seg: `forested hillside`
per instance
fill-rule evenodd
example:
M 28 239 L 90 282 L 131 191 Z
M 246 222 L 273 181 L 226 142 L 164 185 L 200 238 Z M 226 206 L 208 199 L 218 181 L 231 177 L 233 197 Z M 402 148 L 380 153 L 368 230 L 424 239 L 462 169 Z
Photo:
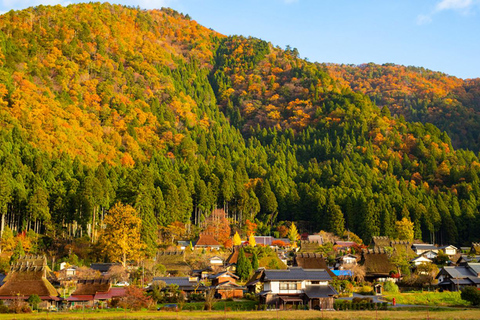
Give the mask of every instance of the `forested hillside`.
M 168 9 L 148 11 L 107 4 L 78 4 L 65 7 L 36 7 L 0 16 L 0 209 L 2 224 L 18 232 L 25 230 L 41 235 L 35 251 L 53 247 L 61 255 L 66 244 L 78 237 L 95 244 L 109 208 L 119 201 L 134 206 L 142 218 L 142 238 L 147 245 L 146 255 L 153 254 L 159 242 L 158 234 L 183 226 L 191 239 L 202 227 L 202 223 L 214 208 L 225 208 L 233 229 L 244 230 L 247 219 L 258 223 L 257 233 L 269 234 L 283 221 L 308 221 L 308 231 L 329 230 L 341 236 L 348 228 L 368 243 L 372 235 L 395 236 L 395 222 L 405 217 L 415 223 L 415 238 L 442 243 L 461 244 L 479 240 L 480 214 L 479 159 L 473 151 L 454 149 L 448 135 L 432 125 L 405 121 L 403 117 L 392 117 L 387 107 L 379 109 L 367 92 L 361 92 L 329 67 L 299 59 L 295 49 L 283 50 L 259 39 L 224 36 L 199 25 L 188 17 Z
M 407 121 L 419 121 L 423 123 L 430 122 L 448 133 L 452 140 L 454 147 L 470 149 L 476 152 L 480 151 L 480 78 L 464 80 L 438 72 L 434 72 L 423 68 L 408 67 L 391 64 L 379 65 L 370 63 L 358 66 L 344 65 L 328 65 L 327 68 L 333 77 L 343 81 L 355 91 L 368 95 L 376 105 L 380 107 L 387 106 L 394 115 L 403 115 Z

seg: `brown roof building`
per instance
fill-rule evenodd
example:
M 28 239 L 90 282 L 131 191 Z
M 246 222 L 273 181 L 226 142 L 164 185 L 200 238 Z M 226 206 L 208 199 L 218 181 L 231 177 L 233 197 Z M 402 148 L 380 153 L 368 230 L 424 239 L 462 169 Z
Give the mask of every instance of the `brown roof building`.
M 208 234 L 200 234 L 199 238 L 196 242 L 194 247 L 195 249 L 204 248 L 208 248 L 212 249 L 214 248 L 218 249 L 222 247 L 222 246 L 212 235 Z
M 369 280 L 374 280 L 382 278 L 388 278 L 391 271 L 396 271 L 397 269 L 390 261 L 387 253 L 385 250 L 377 249 L 371 250 L 364 250 L 362 256 L 362 262 L 365 267 L 366 274 L 365 278 Z
M 0 288 L 0 300 L 27 299 L 32 295 L 37 295 L 44 301 L 60 301 L 59 295 L 57 291 L 47 279 L 47 275 L 51 272 L 47 265 L 46 257 L 38 255 L 28 255 L 24 256 L 21 256 L 14 265 L 10 267 L 10 272 L 4 280 L 5 283 Z
M 321 254 L 315 253 L 300 253 L 296 255 L 295 254 L 294 262 L 294 266 L 302 267 L 304 269 L 323 269 L 327 271 L 327 272 L 332 278 L 335 277 L 334 273 L 329 269 L 327 264 L 324 258 Z

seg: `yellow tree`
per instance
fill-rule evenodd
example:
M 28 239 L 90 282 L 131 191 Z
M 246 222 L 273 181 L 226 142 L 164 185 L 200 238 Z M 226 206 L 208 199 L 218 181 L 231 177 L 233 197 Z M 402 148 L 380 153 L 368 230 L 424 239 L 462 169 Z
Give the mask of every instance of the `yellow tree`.
M 236 232 L 233 238 L 233 244 L 234 246 L 238 246 L 241 245 L 241 238 L 239 234 L 237 233 L 239 232 Z
M 256 243 L 253 232 L 251 235 L 250 233 L 249 240 L 249 245 L 253 247 L 257 246 L 256 245 Z
M 401 221 L 396 221 L 395 225 L 398 239 L 401 240 L 413 240 L 414 236 L 414 223 L 412 222 L 408 219 L 404 217 Z
M 109 210 L 109 213 L 104 220 L 106 226 L 101 237 L 101 242 L 103 246 L 103 252 L 107 254 L 112 261 L 121 262 L 124 268 L 126 266 L 127 260 L 136 259 L 140 257 L 141 250 L 145 248 L 145 244 L 141 240 L 140 234 L 141 226 L 141 219 L 139 218 L 135 209 L 129 205 L 124 205 L 118 202 L 113 208 Z
M 291 244 L 293 248 L 296 248 L 297 246 L 297 242 L 299 238 L 298 230 L 297 229 L 294 223 L 292 222 L 291 226 L 287 235 L 288 239 L 289 239 Z

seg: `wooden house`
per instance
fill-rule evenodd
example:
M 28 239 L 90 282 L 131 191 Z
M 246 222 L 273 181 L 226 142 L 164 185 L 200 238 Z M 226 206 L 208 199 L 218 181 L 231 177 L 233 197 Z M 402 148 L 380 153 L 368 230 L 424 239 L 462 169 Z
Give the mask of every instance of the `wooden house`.
M 330 270 L 322 254 L 316 253 L 300 253 L 295 255 L 294 260 L 294 267 L 300 267 L 304 269 L 322 269 L 326 271 L 332 278 L 335 277 L 334 273 Z
M 196 277 L 154 277 L 152 282 L 164 282 L 167 287 L 170 285 L 177 285 L 179 289 L 187 294 L 198 292 L 202 292 L 208 288 Z M 168 291 L 168 288 L 163 289 Z
M 346 269 L 349 269 L 356 265 L 357 265 L 357 261 L 358 257 L 352 254 L 347 254 L 336 258 L 335 270 L 336 269 L 342 270 Z
M 428 251 L 430 251 L 434 252 L 438 254 L 439 250 L 439 248 L 433 244 L 414 244 L 413 243 L 412 248 L 416 255 L 421 255 L 424 253 Z
M 265 304 L 276 305 L 277 308 L 283 309 L 287 309 L 294 305 L 308 305 L 310 309 L 333 310 L 334 295 L 338 294 L 334 288 L 329 283 L 332 279 L 328 272 L 323 269 L 315 269 L 305 270 L 299 267 L 293 267 L 286 270 L 263 270 L 258 281 L 263 283 L 263 291 L 259 293 L 260 297 L 260 303 Z
M 222 272 L 218 273 L 209 277 L 212 283 L 211 288 L 215 290 L 217 297 L 221 299 L 234 298 L 243 298 L 243 293 L 244 287 L 240 286 L 235 282 L 240 278 L 227 270 Z
M 0 300 L 4 300 L 7 304 L 16 299 L 21 299 L 26 300 L 32 295 L 38 295 L 42 301 L 39 305 L 39 308 L 47 308 L 51 306 L 56 306 L 62 300 L 56 290 L 46 277 L 50 275 L 51 271 L 47 265 L 47 261 L 45 256 L 37 255 L 26 255 L 19 258 L 15 264 L 11 266 L 10 271 L 4 281 L 5 282 L 0 288 Z
M 105 293 L 109 291 L 111 287 L 111 284 L 109 280 L 99 279 L 94 279 L 90 280 L 78 280 L 77 282 L 76 289 L 67 299 L 71 307 L 81 306 L 85 306 L 92 307 L 95 305 L 95 295 L 98 293 Z
M 385 250 L 377 249 L 370 249 L 362 251 L 362 255 L 361 264 L 363 264 L 365 268 L 365 279 L 368 281 L 385 281 L 390 278 L 391 272 L 397 272 L 397 268 L 390 262 L 388 254 Z
M 444 253 L 450 257 L 456 255 L 459 249 L 456 247 L 452 245 L 446 245 L 448 246 L 443 246 L 438 248 L 444 252 Z
M 208 234 L 201 234 L 196 242 L 194 246 L 194 249 L 207 249 L 211 250 L 215 249 L 218 250 L 223 247 L 212 235 Z
M 462 266 L 446 266 L 441 269 L 437 275 L 438 283 L 439 287 L 445 290 L 454 291 L 458 291 L 465 287 L 470 286 L 480 288 L 480 263 L 467 263 Z

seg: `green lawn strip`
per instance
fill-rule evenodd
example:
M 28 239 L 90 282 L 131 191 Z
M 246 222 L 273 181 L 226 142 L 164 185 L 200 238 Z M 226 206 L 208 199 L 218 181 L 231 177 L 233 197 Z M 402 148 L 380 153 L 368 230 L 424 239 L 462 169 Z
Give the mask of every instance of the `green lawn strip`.
M 416 305 L 439 306 L 470 306 L 470 303 L 466 301 L 461 299 L 460 292 L 409 292 L 407 293 L 385 293 L 384 299 L 390 302 L 395 298 L 397 304 Z

